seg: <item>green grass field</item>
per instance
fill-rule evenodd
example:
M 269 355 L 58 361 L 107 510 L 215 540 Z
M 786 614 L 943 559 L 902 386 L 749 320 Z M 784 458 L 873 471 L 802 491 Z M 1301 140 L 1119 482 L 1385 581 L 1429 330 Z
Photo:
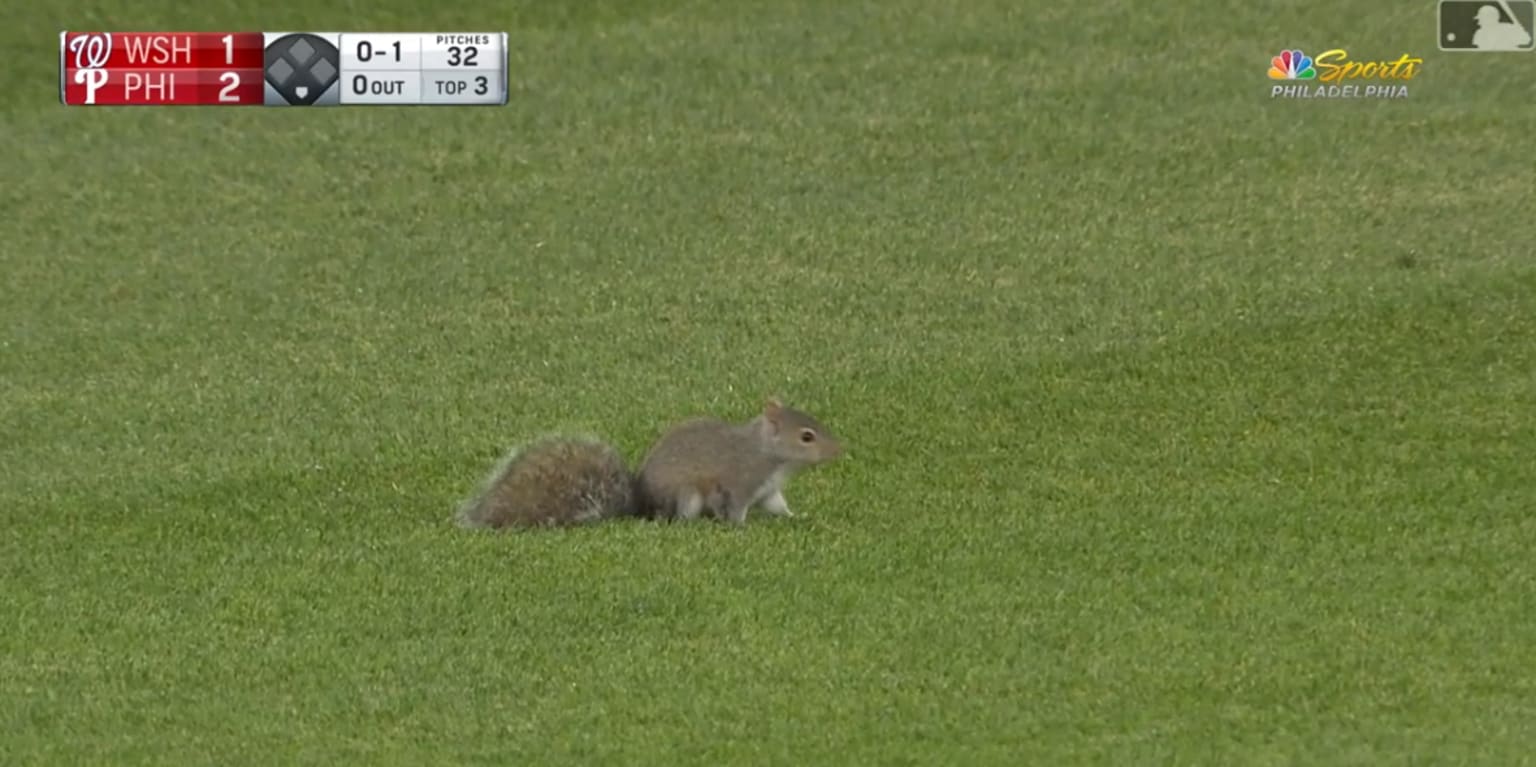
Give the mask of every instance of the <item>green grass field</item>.
M 1536 54 L 1439 53 L 1432 3 L 1043 3 L 1024 0 L 494 3 L 212 3 L 108 0 L 7 10 L 0 87 L 0 764 L 1245 765 L 1531 764 L 1536 754 L 1536 267 L 1533 263 Z M 59 29 L 509 31 L 512 99 L 506 108 L 69 109 L 57 101 Z M 448 517 L 506 448 L 549 431 L 601 433 L 634 460 L 668 422 L 703 413 L 745 420 L 772 393 L 818 414 L 850 444 L 847 460 L 802 476 L 787 492 L 797 519 L 753 517 L 746 530 L 623 523 L 566 531 L 484 536 L 455 529 Z M 1346 47 L 1356 59 L 1424 57 L 1408 100 L 1270 100 L 1268 59 L 1287 47 Z

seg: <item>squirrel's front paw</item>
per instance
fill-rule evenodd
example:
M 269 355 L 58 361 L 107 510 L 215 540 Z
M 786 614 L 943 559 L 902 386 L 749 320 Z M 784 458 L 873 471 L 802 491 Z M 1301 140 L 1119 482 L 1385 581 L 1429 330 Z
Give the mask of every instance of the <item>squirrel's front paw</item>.
M 763 500 L 761 505 L 764 510 L 772 514 L 779 516 L 791 517 L 795 515 L 788 506 L 786 501 L 783 496 L 782 492 L 776 492 Z

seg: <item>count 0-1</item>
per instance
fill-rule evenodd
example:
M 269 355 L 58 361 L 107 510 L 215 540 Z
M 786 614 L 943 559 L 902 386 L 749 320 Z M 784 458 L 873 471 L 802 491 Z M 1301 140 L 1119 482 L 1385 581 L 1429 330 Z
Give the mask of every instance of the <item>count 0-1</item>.
M 357 58 L 359 62 L 369 62 L 378 53 L 367 39 L 358 41 L 356 49 Z M 394 61 L 398 62 L 401 61 L 402 55 L 401 43 L 397 40 L 387 47 L 384 55 L 388 55 L 388 49 L 392 47 L 394 54 Z

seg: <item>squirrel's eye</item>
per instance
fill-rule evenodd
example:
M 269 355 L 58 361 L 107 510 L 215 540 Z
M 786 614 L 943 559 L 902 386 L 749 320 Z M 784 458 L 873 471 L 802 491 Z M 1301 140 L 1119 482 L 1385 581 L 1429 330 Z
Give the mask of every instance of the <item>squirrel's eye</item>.
M 814 441 L 816 437 L 814 431 L 808 429 L 801 432 L 801 441 L 805 443 L 810 443 Z

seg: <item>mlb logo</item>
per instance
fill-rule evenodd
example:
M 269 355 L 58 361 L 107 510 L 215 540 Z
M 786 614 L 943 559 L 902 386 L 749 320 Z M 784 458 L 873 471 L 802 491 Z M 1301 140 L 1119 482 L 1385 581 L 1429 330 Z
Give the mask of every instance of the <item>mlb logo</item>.
M 1446 51 L 1501 52 L 1533 50 L 1533 33 L 1536 29 L 1536 0 L 1439 0 L 1439 50 Z

